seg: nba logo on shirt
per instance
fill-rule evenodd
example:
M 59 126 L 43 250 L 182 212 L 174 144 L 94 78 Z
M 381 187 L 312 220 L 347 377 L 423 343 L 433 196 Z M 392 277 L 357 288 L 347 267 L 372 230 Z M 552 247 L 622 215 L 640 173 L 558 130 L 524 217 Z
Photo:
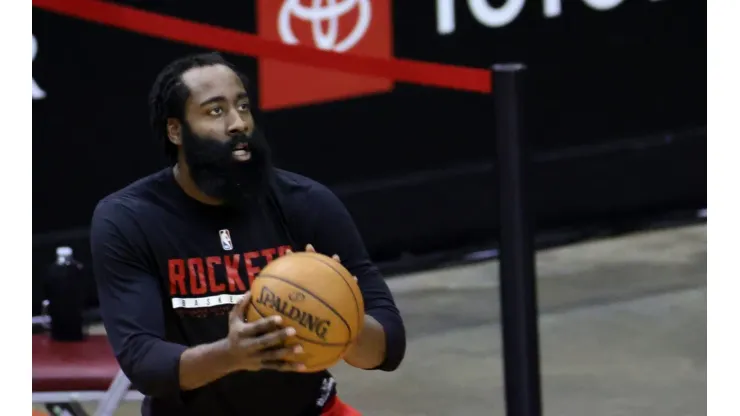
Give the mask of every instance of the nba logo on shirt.
M 219 231 L 219 233 L 221 244 L 223 249 L 229 251 L 233 249 L 233 246 L 229 230 L 227 229 L 223 229 Z

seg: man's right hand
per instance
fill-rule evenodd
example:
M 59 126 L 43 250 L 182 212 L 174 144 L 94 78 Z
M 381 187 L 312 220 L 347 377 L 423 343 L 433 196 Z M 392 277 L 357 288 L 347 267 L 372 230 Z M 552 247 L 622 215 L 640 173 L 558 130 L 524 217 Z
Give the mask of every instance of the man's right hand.
M 245 322 L 246 309 L 250 302 L 251 293 L 247 292 L 242 300 L 234 306 L 230 314 L 229 321 L 228 347 L 229 355 L 233 358 L 235 367 L 240 370 L 254 371 L 263 370 L 292 371 L 302 371 L 306 367 L 299 362 L 302 349 L 300 345 L 285 346 L 285 342 L 296 334 L 295 328 L 283 327 L 281 317 L 277 316 L 266 317 L 254 322 Z

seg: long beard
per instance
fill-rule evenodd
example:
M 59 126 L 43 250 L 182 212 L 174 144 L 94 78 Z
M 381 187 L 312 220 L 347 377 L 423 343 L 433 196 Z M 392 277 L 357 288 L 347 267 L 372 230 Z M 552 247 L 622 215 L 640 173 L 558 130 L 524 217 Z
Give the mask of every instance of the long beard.
M 220 200 L 227 205 L 240 205 L 245 202 L 259 197 L 267 193 L 272 172 L 272 166 L 269 147 L 262 133 L 256 129 L 248 136 L 244 134 L 233 136 L 230 141 L 224 142 L 212 138 L 197 136 L 186 123 L 183 127 L 182 144 L 185 158 L 191 177 L 200 190 L 210 197 Z M 251 156 L 248 161 L 239 161 L 234 158 L 232 152 L 238 144 L 246 144 Z

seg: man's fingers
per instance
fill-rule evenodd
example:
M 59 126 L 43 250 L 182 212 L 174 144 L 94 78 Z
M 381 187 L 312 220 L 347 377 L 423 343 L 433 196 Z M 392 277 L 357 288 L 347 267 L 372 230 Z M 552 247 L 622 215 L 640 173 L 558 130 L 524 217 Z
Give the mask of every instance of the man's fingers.
M 262 318 L 246 325 L 239 331 L 239 338 L 253 338 L 280 330 L 283 320 L 281 316 L 269 316 L 271 317 Z
M 296 334 L 295 328 L 288 327 L 283 329 L 267 331 L 261 331 L 251 335 L 248 339 L 243 340 L 245 347 L 251 351 L 260 351 L 280 345 Z
M 230 320 L 238 319 L 240 322 L 244 322 L 246 318 L 246 309 L 249 304 L 251 300 L 251 292 L 247 291 L 244 296 L 232 309 L 230 315 Z
M 317 252 L 315 248 L 312 244 L 307 244 L 305 248 L 305 251 L 307 252 L 316 253 Z M 334 259 L 336 261 L 341 263 L 341 260 L 338 254 L 334 254 L 333 256 L 332 254 L 332 259 Z
M 295 345 L 291 346 L 283 346 L 261 351 L 256 357 L 263 361 L 279 361 L 300 362 L 303 351 L 302 347 L 299 345 Z

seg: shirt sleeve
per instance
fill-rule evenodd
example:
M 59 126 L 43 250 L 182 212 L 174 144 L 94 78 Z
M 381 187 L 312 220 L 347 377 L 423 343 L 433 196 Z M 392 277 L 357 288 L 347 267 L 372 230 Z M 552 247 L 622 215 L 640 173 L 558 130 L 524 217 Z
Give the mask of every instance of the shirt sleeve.
M 404 357 L 406 348 L 406 337 L 404 324 L 391 292 L 378 268 L 371 262 L 363 241 L 349 212 L 335 194 L 325 186 L 317 184 L 312 189 L 310 200 L 304 205 L 310 207 L 309 222 L 311 229 L 308 240 L 318 252 L 329 255 L 338 254 L 343 265 L 357 278 L 365 306 L 365 313 L 371 316 L 383 326 L 386 340 L 386 356 L 384 362 L 374 369 L 393 371 L 399 366 Z
M 136 239 L 137 234 L 136 225 L 122 206 L 114 202 L 100 202 L 94 213 L 91 226 L 91 242 L 92 262 L 99 298 L 101 314 L 110 344 L 123 371 L 138 390 L 147 396 L 180 398 L 179 373 L 180 356 L 187 347 L 165 341 L 165 329 L 164 312 L 162 308 L 161 287 L 157 278 L 146 266 L 146 257 L 142 253 L 143 243 Z

